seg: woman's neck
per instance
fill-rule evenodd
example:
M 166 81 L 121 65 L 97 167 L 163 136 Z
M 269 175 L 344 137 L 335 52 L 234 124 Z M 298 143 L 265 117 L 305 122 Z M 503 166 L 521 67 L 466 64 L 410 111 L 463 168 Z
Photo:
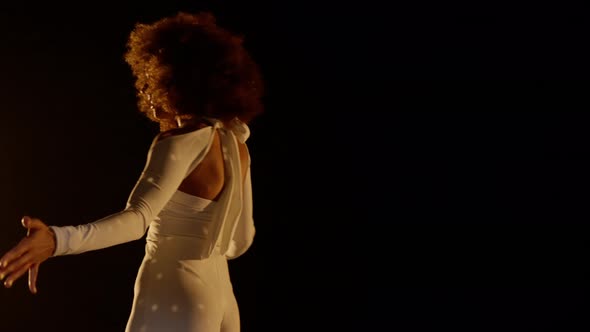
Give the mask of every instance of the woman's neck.
M 229 126 L 230 122 L 228 121 L 223 121 L 215 118 L 209 117 L 195 117 L 193 118 L 181 119 L 177 119 L 177 120 L 179 127 L 203 127 L 209 125 L 213 125 L 215 120 L 216 121 L 220 121 L 225 126 Z

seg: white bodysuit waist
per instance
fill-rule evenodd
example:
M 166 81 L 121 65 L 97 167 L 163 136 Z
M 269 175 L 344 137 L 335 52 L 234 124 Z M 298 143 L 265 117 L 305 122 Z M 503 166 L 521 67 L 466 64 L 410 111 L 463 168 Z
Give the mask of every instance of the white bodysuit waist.
M 213 212 L 217 202 L 188 194 L 177 190 L 155 220 L 151 223 L 147 238 L 147 245 L 146 249 L 148 253 L 153 254 L 164 251 L 169 254 L 173 254 L 176 259 L 199 259 L 196 249 L 209 239 L 215 226 L 212 218 Z M 220 253 L 220 245 L 217 244 L 214 251 Z

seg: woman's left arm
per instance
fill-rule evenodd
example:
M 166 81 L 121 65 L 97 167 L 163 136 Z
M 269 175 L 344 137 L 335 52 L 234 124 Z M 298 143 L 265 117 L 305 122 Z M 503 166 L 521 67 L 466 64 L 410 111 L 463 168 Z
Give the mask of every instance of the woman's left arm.
M 168 138 L 158 141 L 158 136 L 154 140 L 148 152 L 146 164 L 130 195 L 125 209 L 94 222 L 75 226 L 46 226 L 40 219 L 32 218 L 35 222 L 31 224 L 39 226 L 33 229 L 23 219 L 23 225 L 29 229 L 29 234 L 0 259 L 0 279 L 6 277 L 5 286 L 9 287 L 29 269 L 29 286 L 33 292 L 38 266 L 41 262 L 52 256 L 76 254 L 108 247 L 142 238 L 150 224 L 171 197 L 185 177 L 188 169 L 195 160 L 196 155 L 210 143 L 210 132 L 203 130 L 193 136 L 186 136 L 182 139 Z

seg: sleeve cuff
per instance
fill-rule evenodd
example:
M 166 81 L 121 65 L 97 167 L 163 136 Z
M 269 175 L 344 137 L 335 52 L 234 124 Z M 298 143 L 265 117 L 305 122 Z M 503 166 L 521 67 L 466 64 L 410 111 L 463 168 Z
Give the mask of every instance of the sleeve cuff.
M 67 237 L 67 232 L 64 228 L 56 226 L 49 226 L 53 231 L 55 235 L 56 245 L 55 251 L 52 257 L 60 256 L 64 254 L 67 250 L 67 248 L 65 248 L 65 244 Z

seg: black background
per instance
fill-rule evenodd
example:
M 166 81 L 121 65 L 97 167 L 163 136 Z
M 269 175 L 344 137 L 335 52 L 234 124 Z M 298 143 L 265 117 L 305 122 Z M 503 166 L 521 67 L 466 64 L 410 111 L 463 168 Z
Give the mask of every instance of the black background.
M 0 251 L 6 252 L 25 234 L 19 218 L 29 214 L 54 225 L 71 225 L 94 221 L 122 209 L 144 165 L 147 149 L 159 128 L 137 112 L 131 74 L 123 60 L 126 39 L 135 22 L 149 22 L 178 11 L 213 10 L 220 25 L 246 35 L 246 45 L 260 64 L 267 83 L 266 114 L 252 122 L 251 150 L 257 237 L 249 252 L 229 264 L 244 331 L 587 331 L 587 301 L 588 111 L 588 20 L 581 6 L 510 5 L 500 8 L 448 3 L 378 6 L 372 2 L 336 3 L 305 1 L 203 1 L 36 3 L 0 4 L 0 41 L 1 179 Z M 0 331 L 123 331 L 129 313 L 135 275 L 142 259 L 144 240 L 88 253 L 49 260 L 41 266 L 38 296 L 29 295 L 24 277 L 10 289 L 0 288 Z

